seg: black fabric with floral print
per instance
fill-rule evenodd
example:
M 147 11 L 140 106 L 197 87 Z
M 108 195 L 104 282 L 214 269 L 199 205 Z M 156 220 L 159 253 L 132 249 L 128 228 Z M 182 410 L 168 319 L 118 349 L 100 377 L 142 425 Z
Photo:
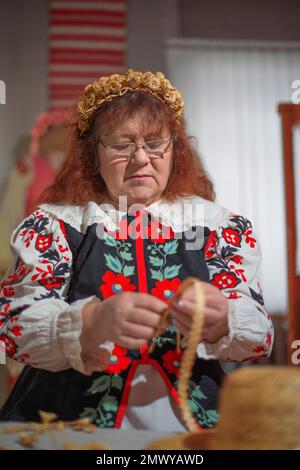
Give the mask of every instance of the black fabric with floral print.
M 203 251 L 210 234 L 209 230 L 205 229 L 202 247 L 192 250 L 185 250 L 186 238 L 175 235 L 171 229 L 143 215 L 139 220 L 132 216 L 125 217 L 119 225 L 119 230 L 112 232 L 96 224 L 89 226 L 85 235 L 65 223 L 68 242 L 73 254 L 72 276 L 68 296 L 68 303 L 96 294 L 101 300 L 125 291 L 140 292 L 147 292 L 167 302 L 173 297 L 181 282 L 188 276 L 194 276 L 209 283 L 209 275 Z M 1 412 L 0 419 L 21 421 L 38 419 L 38 409 L 56 413 L 63 420 L 71 420 L 86 416 L 99 427 L 111 427 L 120 426 L 119 410 L 121 402 L 124 406 L 124 393 L 131 369 L 135 361 L 148 363 L 155 362 L 175 396 L 182 353 L 176 352 L 176 333 L 174 328 L 170 326 L 156 341 L 156 347 L 149 357 L 146 347 L 139 350 L 127 350 L 116 345 L 112 352 L 109 365 L 105 371 L 86 376 L 72 369 L 59 372 L 51 372 L 26 366 L 23 371 L 13 391 Z M 217 405 L 218 393 L 224 374 L 217 360 L 206 361 L 198 358 L 195 363 L 191 381 L 189 403 L 195 417 L 203 428 L 213 427 L 218 419 Z M 49 237 L 42 235 L 37 240 L 37 249 L 43 254 L 50 241 Z M 223 236 L 230 237 L 234 249 L 234 245 L 238 246 L 238 239 L 231 229 Z M 59 269 L 64 269 L 64 264 L 60 263 Z M 51 252 L 50 256 L 61 256 Z M 56 290 L 49 288 L 49 293 Z M 44 253 L 49 257 L 49 252 Z

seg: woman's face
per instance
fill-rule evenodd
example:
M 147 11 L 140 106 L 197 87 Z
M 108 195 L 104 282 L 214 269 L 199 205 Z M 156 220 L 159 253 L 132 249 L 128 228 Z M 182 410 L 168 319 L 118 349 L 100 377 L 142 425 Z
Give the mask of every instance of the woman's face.
M 109 196 L 113 202 L 118 203 L 120 196 L 127 196 L 127 205 L 138 204 L 148 205 L 160 198 L 167 184 L 171 169 L 172 163 L 172 143 L 170 144 L 166 153 L 164 153 L 163 158 L 151 159 L 147 154 L 143 148 L 137 149 L 130 160 L 119 158 L 118 152 L 111 148 L 104 148 L 113 144 L 123 144 L 133 142 L 140 145 L 147 141 L 162 139 L 167 139 L 171 137 L 168 129 L 163 130 L 159 135 L 147 134 L 144 129 L 142 115 L 137 114 L 109 133 L 100 132 L 100 138 L 103 143 L 99 142 L 97 148 L 97 155 L 99 171 L 106 185 Z

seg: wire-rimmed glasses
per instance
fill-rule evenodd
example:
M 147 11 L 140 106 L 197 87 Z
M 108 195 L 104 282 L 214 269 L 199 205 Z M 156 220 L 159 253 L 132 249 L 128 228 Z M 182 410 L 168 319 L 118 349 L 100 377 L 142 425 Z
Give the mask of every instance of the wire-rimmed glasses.
M 109 151 L 113 159 L 120 159 L 128 161 L 133 157 L 135 153 L 138 149 L 143 148 L 147 155 L 151 159 L 162 159 L 165 153 L 170 150 L 170 148 L 173 142 L 173 137 L 168 137 L 170 138 L 164 139 L 146 141 L 142 144 L 136 144 L 135 142 L 117 143 L 106 145 L 100 137 L 98 140 L 103 146 L 103 147 Z

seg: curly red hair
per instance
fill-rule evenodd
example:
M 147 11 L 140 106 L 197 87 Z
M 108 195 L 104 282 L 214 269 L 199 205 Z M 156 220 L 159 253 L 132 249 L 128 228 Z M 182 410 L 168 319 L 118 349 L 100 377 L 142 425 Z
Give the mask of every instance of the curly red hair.
M 167 185 L 162 196 L 169 202 L 179 197 L 198 195 L 205 199 L 213 201 L 215 197 L 213 185 L 207 174 L 195 149 L 186 133 L 184 122 L 178 122 L 172 115 L 167 105 L 156 97 L 146 92 L 138 90 L 139 91 L 128 91 L 123 95 L 105 103 L 94 114 L 88 131 L 81 135 L 75 122 L 70 125 L 70 132 L 65 159 L 60 169 L 57 173 L 53 184 L 42 193 L 39 203 L 47 202 L 51 203 L 62 202 L 77 205 L 83 205 L 92 200 L 100 203 L 107 200 L 107 196 L 105 184 L 96 165 L 96 150 L 100 131 L 109 132 L 127 119 L 139 113 L 142 119 L 145 132 L 144 137 L 153 138 L 159 137 L 164 129 L 168 129 L 174 139 L 172 168 Z

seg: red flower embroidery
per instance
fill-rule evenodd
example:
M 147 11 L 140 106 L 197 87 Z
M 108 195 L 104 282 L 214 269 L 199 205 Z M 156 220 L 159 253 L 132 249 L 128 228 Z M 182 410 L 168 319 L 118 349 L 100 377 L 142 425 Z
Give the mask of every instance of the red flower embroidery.
M 8 297 L 14 296 L 15 292 L 13 288 L 11 287 L 4 287 L 2 291 L 3 295 L 3 296 Z
M 132 224 L 128 224 L 127 218 L 123 218 L 119 223 L 117 229 L 114 231 L 110 231 L 107 229 L 105 229 L 105 232 L 109 234 L 111 236 L 118 240 L 126 240 L 131 236 L 133 232 L 133 228 Z
M 253 233 L 251 229 L 248 229 L 244 234 L 246 238 L 245 239 L 246 243 L 250 245 L 251 248 L 254 248 L 257 241 L 255 238 L 250 236 Z
M 258 353 L 265 352 L 266 350 L 265 346 L 261 345 L 262 346 L 258 346 L 252 350 L 254 351 L 252 352 Z
M 222 234 L 222 235 L 227 243 L 236 246 L 240 246 L 241 242 L 241 236 L 240 236 L 238 231 L 230 228 L 223 229 Z
M 35 247 L 38 251 L 43 252 L 47 250 L 52 244 L 53 238 L 52 234 L 48 234 L 50 235 L 38 235 L 38 237 L 36 239 Z
M 266 343 L 268 347 L 270 347 L 272 342 L 272 334 L 270 332 L 267 334 L 267 338 Z
M 214 275 L 211 282 L 217 287 L 220 289 L 233 288 L 240 282 L 238 278 L 233 273 L 229 273 L 227 272 L 223 269 L 218 273 Z
M 8 276 L 7 280 L 0 283 L 0 287 L 9 286 L 12 284 L 17 282 L 27 275 L 31 270 L 31 268 L 30 267 L 26 267 L 25 263 L 21 260 L 17 269 L 12 275 Z
M 17 347 L 15 343 L 11 338 L 4 334 L 3 334 L 1 335 L 0 336 L 0 341 L 3 341 L 5 345 L 6 354 L 9 356 L 13 356 L 16 353 Z
M 10 304 L 9 303 L 4 306 L 4 310 L 0 312 L 0 316 L 2 317 L 6 317 L 9 313 Z
M 44 214 L 38 210 L 37 210 L 32 214 L 38 219 L 42 219 L 44 218 Z
M 59 252 L 63 254 L 64 253 L 69 251 L 68 247 L 64 247 L 62 244 L 58 244 L 58 248 Z
M 65 281 L 62 278 L 58 277 L 51 277 L 51 278 L 39 280 L 39 284 L 43 286 L 48 290 L 55 289 L 59 289 Z
M 44 280 L 50 275 L 52 279 L 53 273 L 53 267 L 51 264 L 47 264 L 46 269 L 46 270 L 43 269 L 38 266 L 37 265 L 36 270 L 37 274 L 34 274 L 31 278 L 32 281 L 34 281 L 38 279 L 40 277 Z M 48 263 L 47 259 L 40 262 L 44 264 Z
M 16 325 L 11 328 L 9 328 L 9 331 L 12 332 L 13 335 L 17 337 L 20 337 L 22 334 L 23 327 L 22 326 L 18 326 Z
M 171 227 L 163 226 L 160 222 L 152 219 L 148 225 L 148 238 L 150 238 L 152 242 L 164 243 L 169 240 L 174 238 L 174 233 Z
M 208 259 L 210 259 L 213 255 L 215 251 L 215 247 L 217 246 L 217 242 L 216 231 L 211 231 L 209 236 L 208 240 L 204 249 L 205 258 Z
M 152 295 L 161 299 L 164 301 L 168 301 L 172 299 L 179 286 L 181 282 L 179 278 L 174 278 L 173 280 L 169 280 L 165 279 L 162 281 L 157 281 L 154 288 L 151 291 Z
M 241 295 L 239 295 L 235 292 L 231 293 L 230 293 L 228 298 L 231 299 L 236 299 L 241 298 Z
M 122 274 L 115 274 L 111 271 L 106 271 L 102 278 L 105 284 L 99 286 L 99 288 L 104 298 L 107 298 L 113 295 L 116 295 L 124 291 L 136 291 L 136 286 L 132 284 L 130 279 L 126 277 Z
M 167 227 L 163 226 L 160 222 L 155 220 L 148 222 L 148 214 L 141 211 L 137 211 L 135 219 L 128 223 L 128 220 L 124 218 L 120 221 L 116 230 L 112 231 L 105 229 L 106 233 L 118 240 L 127 240 L 128 238 L 137 239 L 151 239 L 153 242 L 164 243 L 168 240 L 174 238 L 174 233 L 171 227 Z
M 233 256 L 232 261 L 237 264 L 242 265 L 243 263 L 243 257 L 238 255 L 234 255 L 236 256 Z
M 24 238 L 24 242 L 27 249 L 30 245 L 31 240 L 32 241 L 34 237 L 36 232 L 32 229 L 25 229 L 20 233 L 20 237 L 23 238 Z M 25 239 L 24 237 L 27 235 L 27 236 Z
M 171 350 L 166 353 L 166 354 L 162 356 L 162 358 L 164 362 L 163 364 L 167 371 L 172 374 L 176 375 L 176 377 L 178 377 L 180 368 L 180 364 L 182 356 L 182 352 L 179 352 Z
M 65 239 L 66 237 L 67 239 L 67 235 L 65 225 L 63 221 L 63 220 L 60 219 L 58 222 L 59 222 L 60 228 L 62 233 Z
M 122 371 L 128 368 L 128 367 L 131 362 L 131 360 L 126 356 L 127 352 L 127 350 L 117 345 L 116 344 L 109 359 L 109 361 L 110 365 L 105 369 L 105 373 L 106 372 L 114 374 L 118 374 Z
M 247 282 L 247 278 L 245 277 L 244 272 L 246 270 L 242 269 L 236 269 L 234 265 L 230 265 L 229 267 L 237 274 L 237 276 L 241 277 L 241 278 L 243 282 Z

